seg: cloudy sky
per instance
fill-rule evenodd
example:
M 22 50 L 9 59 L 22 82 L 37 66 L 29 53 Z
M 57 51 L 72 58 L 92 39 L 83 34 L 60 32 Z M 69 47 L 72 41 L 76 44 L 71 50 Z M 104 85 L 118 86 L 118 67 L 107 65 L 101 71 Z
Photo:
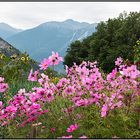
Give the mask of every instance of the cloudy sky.
M 14 27 L 19 28 L 25 29 L 34 27 L 42 23 L 49 21 L 63 21 L 67 19 L 73 19 L 82 22 L 87 22 L 92 23 L 96 22 L 105 21 L 110 17 L 110 18 L 117 17 L 121 12 L 126 11 L 128 12 L 133 11 L 140 11 L 140 2 L 0 2 L 0 22 L 4 22 Z

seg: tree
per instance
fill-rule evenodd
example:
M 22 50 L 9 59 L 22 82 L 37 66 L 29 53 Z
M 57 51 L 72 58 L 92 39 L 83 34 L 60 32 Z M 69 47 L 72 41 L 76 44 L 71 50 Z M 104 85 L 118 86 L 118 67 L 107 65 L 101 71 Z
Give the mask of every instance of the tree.
M 67 51 L 67 53 L 64 59 L 64 64 L 65 64 L 72 67 L 74 61 L 78 64 L 79 64 L 84 60 L 88 61 L 93 61 L 97 60 L 99 64 L 100 67 L 106 72 L 110 72 L 110 71 L 114 66 L 114 61 L 115 61 L 117 57 L 123 57 L 124 59 L 128 59 L 132 62 L 133 62 L 134 56 L 134 47 L 135 43 L 140 37 L 140 12 L 130 12 L 128 15 L 125 11 L 119 15 L 119 17 L 111 19 L 110 18 L 105 22 L 100 22 L 97 27 L 95 33 L 94 33 L 90 36 L 80 42 L 81 41 L 76 41 L 71 44 L 70 45 Z

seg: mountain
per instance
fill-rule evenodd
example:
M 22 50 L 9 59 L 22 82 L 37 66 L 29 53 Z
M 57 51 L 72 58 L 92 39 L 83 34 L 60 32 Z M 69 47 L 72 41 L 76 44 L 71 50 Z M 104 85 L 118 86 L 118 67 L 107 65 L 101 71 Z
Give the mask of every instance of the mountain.
M 17 49 L 15 48 L 7 42 L 1 38 L 0 39 L 0 53 L 4 54 L 6 56 L 10 56 L 14 54 L 20 54 L 21 52 Z
M 12 36 L 22 31 L 21 29 L 17 29 L 12 27 L 9 25 L 5 23 L 0 23 L 0 37 L 5 38 L 3 39 L 7 39 L 7 38 Z
M 62 22 L 53 21 L 44 23 L 34 28 L 23 31 L 12 36 L 8 38 L 7 39 L 8 42 L 18 49 L 23 52 L 26 51 L 30 56 L 32 58 L 37 61 L 41 61 L 43 58 L 47 57 L 52 54 L 51 53 L 52 51 L 57 52 L 61 55 L 60 56 L 64 57 L 66 53 L 66 51 L 70 43 L 76 40 L 81 40 L 92 34 L 94 32 L 97 25 L 97 23 L 93 24 L 91 24 L 84 22 L 80 22 L 69 19 L 67 20 Z M 56 69 L 60 72 L 61 71 L 63 67 L 61 63 L 61 66 L 58 68 Z

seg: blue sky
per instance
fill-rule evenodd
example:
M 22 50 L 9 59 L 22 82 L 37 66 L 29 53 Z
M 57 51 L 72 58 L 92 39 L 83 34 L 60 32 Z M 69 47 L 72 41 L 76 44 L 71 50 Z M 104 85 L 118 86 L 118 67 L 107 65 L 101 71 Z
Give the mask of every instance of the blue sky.
M 140 2 L 0 2 L 0 22 L 4 22 L 7 23 L 12 26 L 18 28 L 26 29 L 34 27 L 42 23 L 49 21 L 63 21 L 67 19 L 73 19 L 82 22 L 87 22 L 92 23 L 96 22 L 105 21 L 110 17 L 110 18 L 117 17 L 121 12 L 126 11 L 128 12 L 133 11 L 140 11 Z

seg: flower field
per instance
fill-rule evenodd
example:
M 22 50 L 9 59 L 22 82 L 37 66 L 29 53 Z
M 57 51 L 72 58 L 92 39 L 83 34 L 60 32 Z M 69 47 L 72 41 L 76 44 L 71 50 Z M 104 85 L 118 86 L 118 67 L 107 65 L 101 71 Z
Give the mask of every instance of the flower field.
M 8 98 L 10 84 L 5 81 L 4 77 L 0 77 L 0 92 L 1 96 L 0 107 L 0 137 L 3 138 L 63 138 L 61 139 L 70 138 L 134 138 L 140 138 L 140 72 L 135 64 L 126 64 L 123 59 L 119 57 L 115 62 L 115 68 L 108 74 L 103 73 L 98 67 L 98 62 L 87 62 L 83 61 L 79 66 L 75 64 L 70 68 L 66 66 L 66 76 L 59 78 L 53 76 L 50 78 L 45 72 L 49 66 L 54 67 L 64 60 L 56 53 L 52 52 L 51 56 L 43 60 L 39 66 L 40 70 L 34 71 L 32 68 L 27 78 L 27 79 L 30 84 L 30 90 L 24 86 L 16 92 L 12 93 L 12 97 Z

